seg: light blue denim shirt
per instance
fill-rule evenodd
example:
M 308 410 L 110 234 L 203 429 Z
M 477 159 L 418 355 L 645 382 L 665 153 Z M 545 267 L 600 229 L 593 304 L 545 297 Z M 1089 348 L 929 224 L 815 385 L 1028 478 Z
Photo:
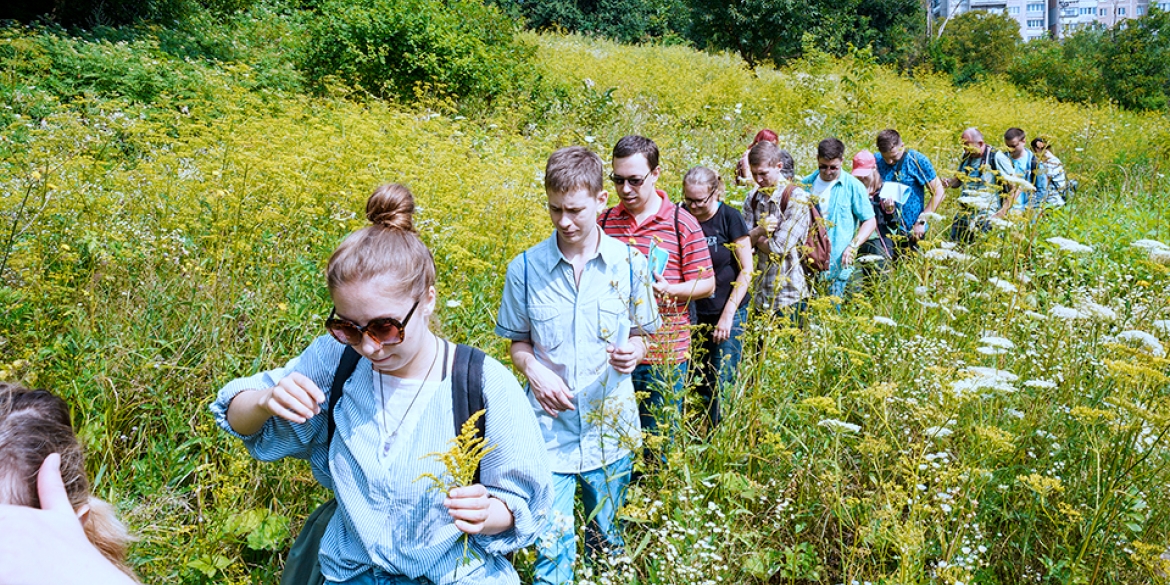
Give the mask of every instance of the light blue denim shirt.
M 822 274 L 822 278 L 846 280 L 851 276 L 855 266 L 842 268 L 840 264 L 842 255 L 856 234 L 861 223 L 875 217 L 872 205 L 869 199 L 868 191 L 862 183 L 850 174 L 842 171 L 838 180 L 831 186 L 829 196 L 823 193 L 816 199 L 818 204 L 828 198 L 828 208 L 823 212 L 831 247 L 830 269 Z M 806 177 L 802 182 L 806 190 L 810 192 L 813 184 L 819 173 L 815 172 Z
M 608 362 L 607 346 L 614 340 L 621 320 L 629 322 L 631 333 L 653 333 L 660 323 L 645 257 L 634 248 L 602 233 L 597 255 L 587 261 L 577 286 L 572 265 L 561 254 L 555 233 L 509 263 L 495 333 L 510 340 L 533 342 L 535 358 L 562 378 L 574 396 L 575 410 L 560 412 L 555 419 L 546 413 L 529 390 L 531 406 L 541 427 L 553 472 L 566 474 L 593 470 L 619 460 L 642 442 L 637 408 L 630 376 L 616 376 Z
M 429 490 L 430 480 L 415 481 L 426 472 L 442 477 L 444 469 L 429 453 L 447 451 L 455 435 L 450 375 L 427 401 L 413 406 L 423 410 L 384 452 L 383 432 L 376 418 L 380 408 L 371 363 L 363 357 L 346 384 L 335 414 L 336 430 L 331 445 L 327 443 L 327 401 L 321 413 L 301 425 L 273 417 L 253 436 L 236 434 L 225 418 L 232 399 L 244 390 L 270 387 L 294 370 L 309 377 L 328 395 L 344 346 L 324 335 L 283 368 L 232 381 L 221 390 L 211 408 L 218 426 L 242 440 L 253 457 L 267 462 L 290 456 L 308 460 L 319 483 L 334 490 L 340 506 L 323 536 L 320 555 L 322 574 L 330 580 L 345 581 L 373 568 L 439 584 L 462 583 L 519 584 L 519 576 L 503 554 L 532 544 L 544 527 L 552 499 L 551 478 L 535 417 L 511 371 L 489 356 L 484 363 L 484 398 L 486 406 L 486 439 L 497 447 L 481 461 L 481 482 L 514 513 L 514 528 L 494 536 L 471 536 L 471 546 L 480 558 L 459 567 L 463 554 L 462 533 L 455 526 L 443 502 L 444 493 Z

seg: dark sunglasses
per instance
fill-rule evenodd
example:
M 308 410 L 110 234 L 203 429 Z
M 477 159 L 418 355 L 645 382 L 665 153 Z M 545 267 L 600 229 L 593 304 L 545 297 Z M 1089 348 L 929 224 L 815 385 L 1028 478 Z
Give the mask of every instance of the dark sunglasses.
M 346 345 L 355 346 L 361 343 L 364 335 L 369 335 L 372 340 L 384 346 L 400 344 L 404 339 L 404 330 L 420 301 L 416 301 L 402 321 L 391 317 L 385 317 L 372 320 L 364 327 L 358 325 L 348 320 L 336 316 L 336 309 L 331 310 L 330 316 L 325 322 L 325 327 L 334 338 Z
M 640 178 L 634 177 L 622 177 L 611 174 L 610 179 L 616 186 L 620 186 L 626 183 L 635 188 L 642 186 L 645 181 L 653 171 L 652 170 Z

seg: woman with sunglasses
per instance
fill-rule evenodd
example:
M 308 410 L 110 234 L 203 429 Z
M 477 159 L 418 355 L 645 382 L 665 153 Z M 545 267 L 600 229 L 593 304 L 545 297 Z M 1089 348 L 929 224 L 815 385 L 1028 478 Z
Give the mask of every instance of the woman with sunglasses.
M 329 583 L 364 584 L 484 583 L 519 584 L 519 577 L 504 555 L 534 542 L 552 500 L 545 446 L 528 400 L 510 371 L 493 359 L 484 360 L 483 377 L 487 443 L 493 447 L 480 464 L 481 483 L 440 493 L 428 490 L 430 481 L 416 481 L 426 473 L 443 478 L 447 471 L 430 453 L 449 451 L 454 434 L 451 382 L 455 346 L 429 330 L 436 303 L 434 259 L 413 228 L 414 199 L 402 185 L 383 185 L 368 199 L 366 214 L 372 224 L 348 236 L 330 257 L 326 278 L 334 306 L 323 335 L 284 368 L 229 382 L 219 393 L 212 410 L 220 427 L 241 439 L 254 458 L 268 461 L 290 456 L 309 460 L 316 479 L 335 492 L 338 508 L 322 538 L 319 556 L 321 573 Z M 347 381 L 334 413 L 335 430 L 330 441 L 327 412 L 329 389 L 346 345 L 355 349 L 361 359 Z M 461 537 L 466 533 L 471 546 L 467 554 Z
M 683 180 L 684 200 L 687 210 L 698 220 L 706 238 L 715 276 L 715 291 L 711 297 L 694 301 L 698 324 L 707 326 L 709 330 L 702 344 L 704 350 L 701 367 L 702 377 L 697 391 L 708 403 L 707 413 L 711 429 L 721 420 L 719 401 L 733 383 L 742 351 L 743 326 L 747 317 L 748 291 L 751 280 L 752 256 L 748 226 L 738 210 L 721 202 L 725 191 L 723 179 L 711 169 L 699 166 L 689 170 Z

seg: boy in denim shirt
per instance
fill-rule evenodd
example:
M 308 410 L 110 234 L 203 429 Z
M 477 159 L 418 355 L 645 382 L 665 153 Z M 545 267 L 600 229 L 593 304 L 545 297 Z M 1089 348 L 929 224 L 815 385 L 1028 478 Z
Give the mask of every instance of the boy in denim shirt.
M 585 517 L 594 516 L 585 539 L 588 550 L 597 551 L 603 544 L 616 553 L 624 544 L 615 517 L 629 483 L 632 466 L 630 452 L 642 442 L 631 373 L 648 351 L 642 337 L 658 328 L 658 315 L 646 258 L 634 248 L 604 234 L 596 221 L 607 202 L 600 157 L 583 147 L 566 147 L 551 154 L 546 167 L 545 186 L 554 233 L 513 260 L 508 269 L 495 333 L 511 340 L 510 353 L 515 367 L 528 378 L 530 398 L 543 434 L 553 473 L 554 504 L 549 527 L 539 541 L 534 582 L 544 584 L 571 584 L 576 553 L 573 501 L 580 486 Z

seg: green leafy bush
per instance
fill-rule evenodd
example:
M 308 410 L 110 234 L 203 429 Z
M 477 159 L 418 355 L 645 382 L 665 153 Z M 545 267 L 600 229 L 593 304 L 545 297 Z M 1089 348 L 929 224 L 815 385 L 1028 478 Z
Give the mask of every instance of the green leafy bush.
M 940 37 L 932 48 L 936 69 L 951 74 L 956 84 L 963 85 L 983 79 L 987 75 L 1005 73 L 1012 62 L 1020 40 L 1019 25 L 1016 20 L 1004 14 L 984 11 L 970 11 L 959 15 L 945 23 Z
M 310 83 L 320 90 L 340 83 L 379 97 L 409 100 L 424 92 L 442 96 L 485 98 L 489 101 L 514 86 L 523 75 L 532 49 L 514 37 L 516 24 L 493 6 L 484 5 L 480 0 L 361 0 L 357 1 L 327 0 L 319 7 L 319 15 L 310 25 L 307 43 L 300 55 L 300 64 Z
M 1008 70 L 1008 75 L 1015 84 L 1035 94 L 1053 97 L 1061 101 L 1082 102 L 1101 102 L 1107 99 L 1101 79 L 1098 56 L 1105 48 L 1106 31 L 1099 29 L 1087 29 L 1077 32 L 1060 42 L 1049 39 L 1038 39 L 1023 45 Z

